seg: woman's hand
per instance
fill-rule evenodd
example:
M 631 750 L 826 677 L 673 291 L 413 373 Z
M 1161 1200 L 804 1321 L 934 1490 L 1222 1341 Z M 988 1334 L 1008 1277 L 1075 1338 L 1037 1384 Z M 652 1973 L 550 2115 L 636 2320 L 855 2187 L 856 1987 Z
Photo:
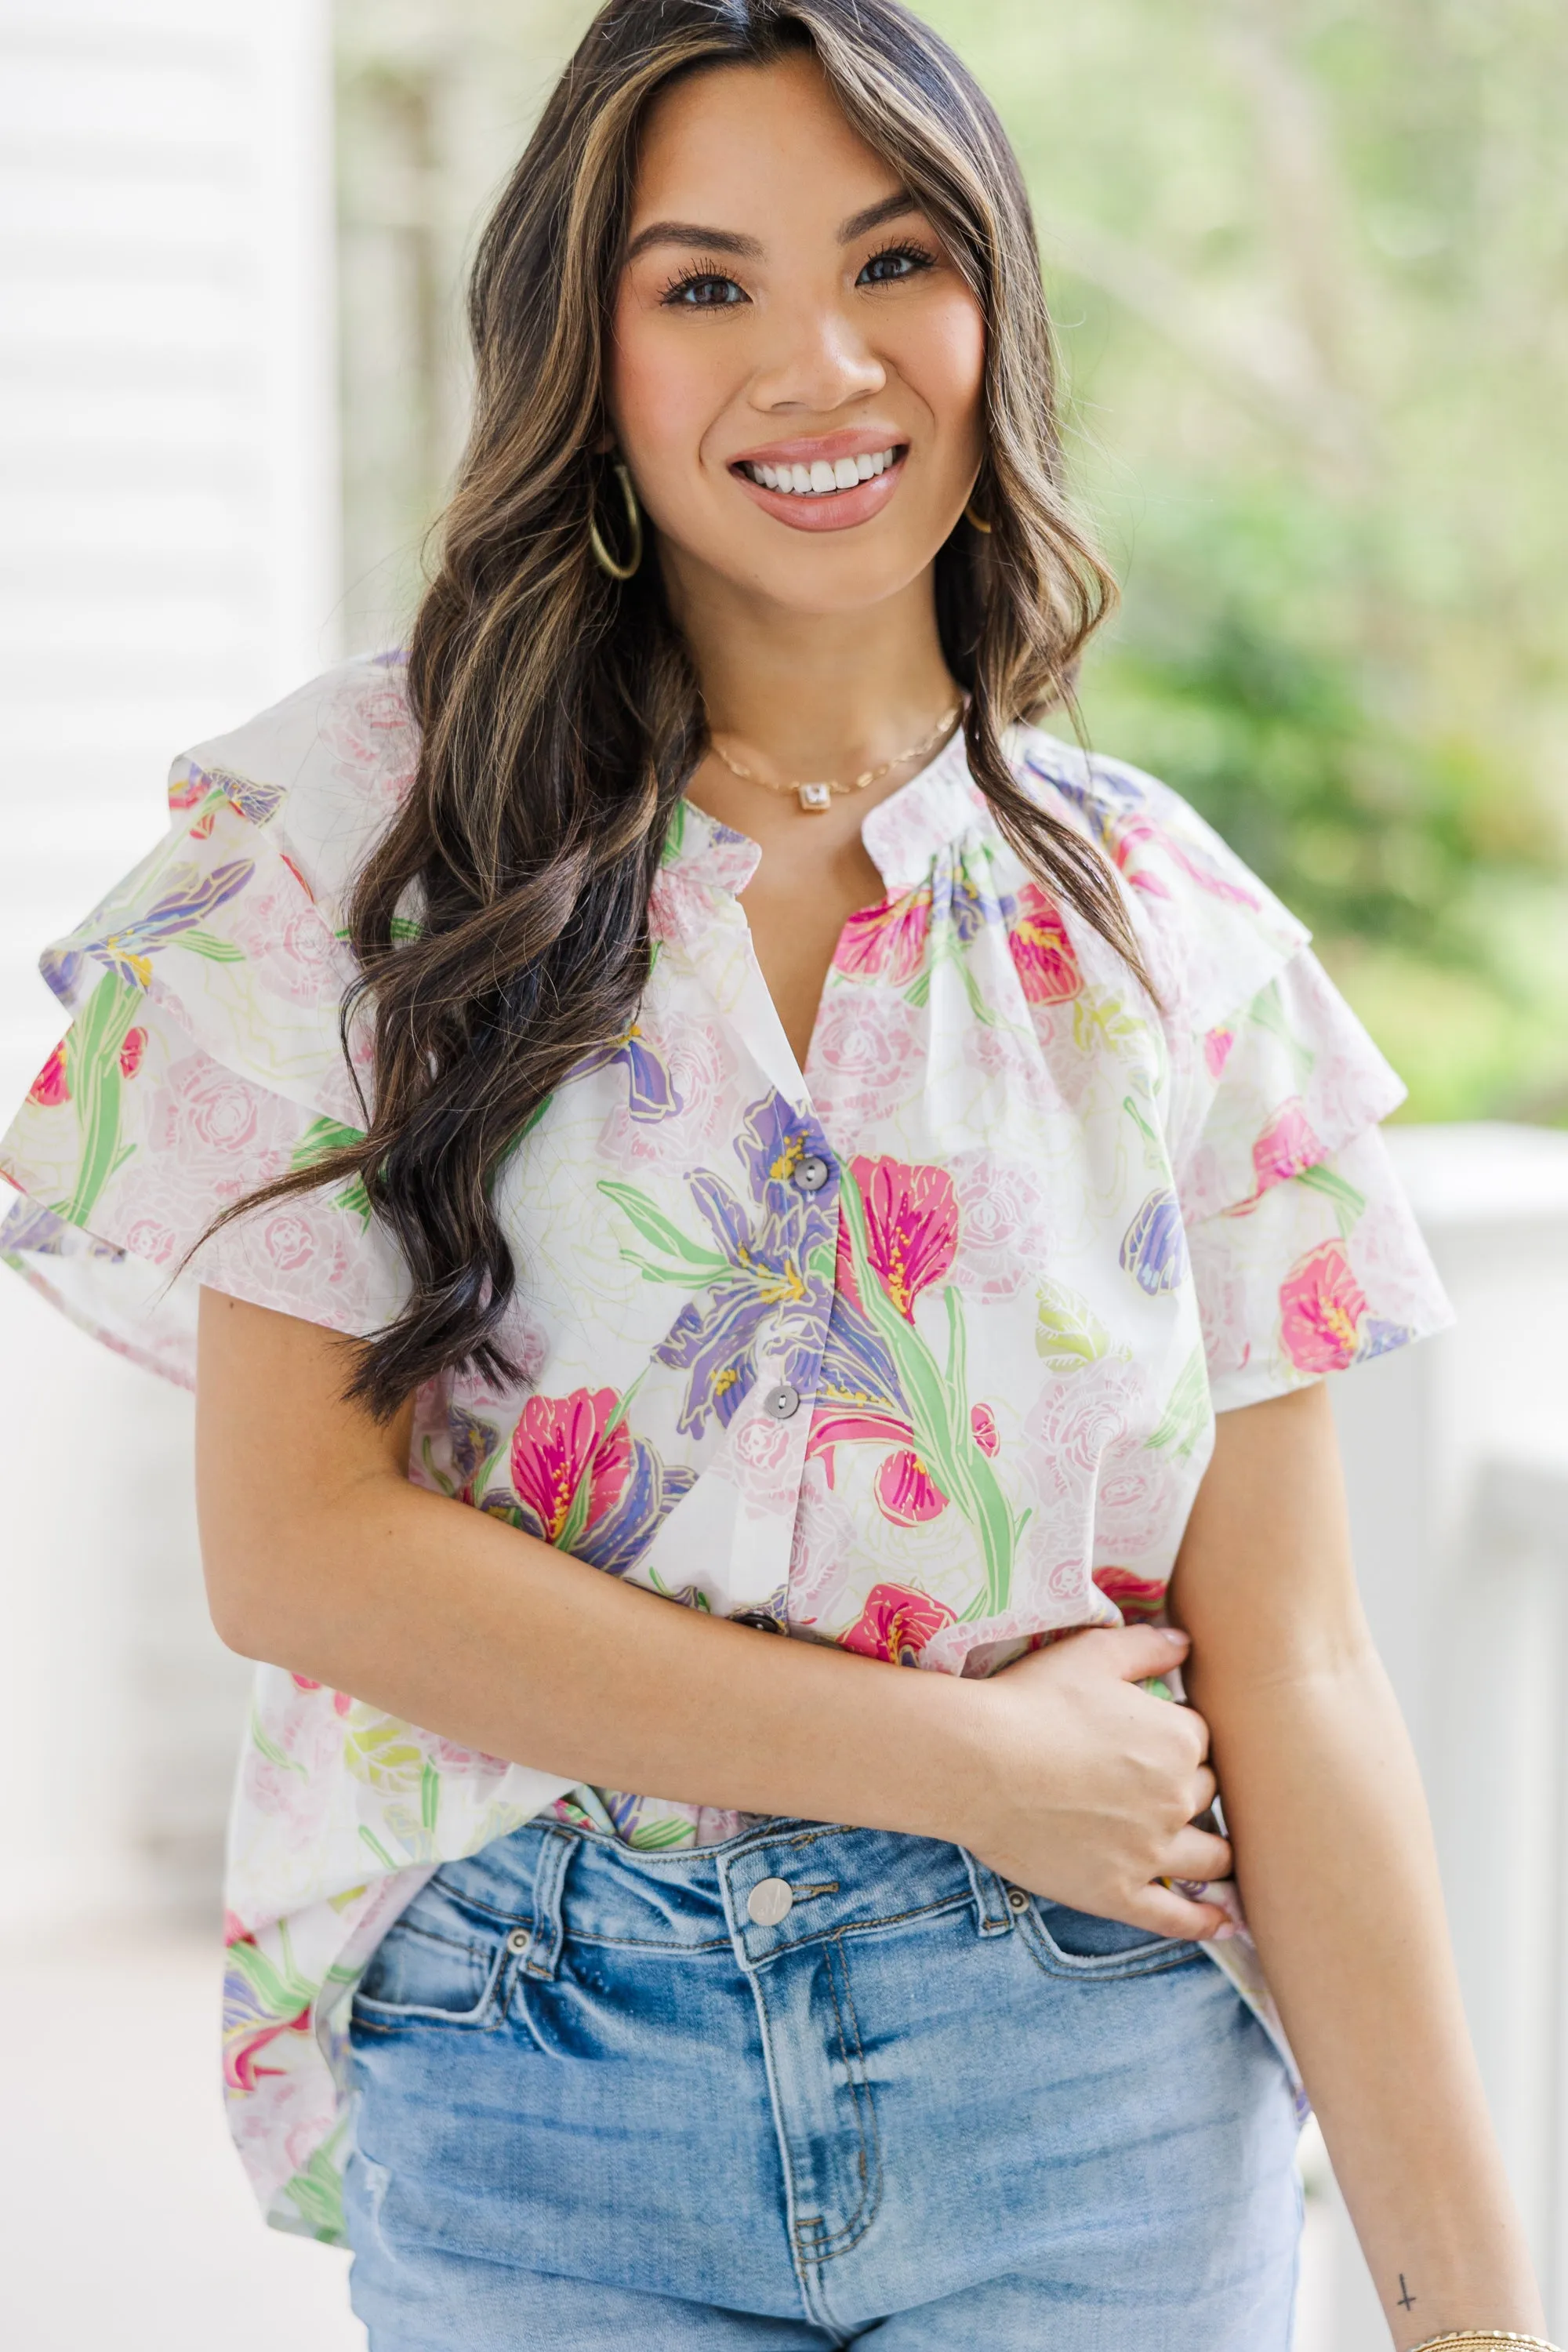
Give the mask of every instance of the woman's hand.
M 1232 1856 L 1226 1841 L 1192 1824 L 1214 1801 L 1215 1780 L 1206 1763 L 1209 1730 L 1198 1713 L 1137 1686 L 1180 1665 L 1190 1645 L 1184 1633 L 1147 1627 L 1087 1630 L 1033 1653 L 987 1681 L 962 1685 L 971 1699 L 973 1778 L 955 1836 L 1001 1875 L 1043 1896 L 1171 1937 L 1209 1938 L 1223 1926 L 1226 1914 L 1159 1883 L 1162 1879 L 1209 1882 L 1229 1878 Z
M 316 1327 L 205 1291 L 198 1359 L 198 1486 L 205 1560 L 215 1622 L 229 1643 L 471 1748 L 592 1786 L 647 1790 L 725 1809 L 851 1822 L 958 1841 L 1029 1889 L 1173 1937 L 1212 1935 L 1222 1915 L 1154 1882 L 1164 1876 L 1216 1879 L 1231 1867 L 1224 1842 L 1187 1825 L 1213 1799 L 1205 1724 L 1193 1711 L 1135 1687 L 1181 1664 L 1187 1638 L 1152 1629 L 1089 1631 L 1067 1638 L 985 1681 L 902 1669 L 816 1641 L 787 1641 L 679 1605 L 592 1567 L 487 1514 L 414 1486 L 407 1475 L 411 1412 L 381 1428 L 342 1397 L 352 1353 Z

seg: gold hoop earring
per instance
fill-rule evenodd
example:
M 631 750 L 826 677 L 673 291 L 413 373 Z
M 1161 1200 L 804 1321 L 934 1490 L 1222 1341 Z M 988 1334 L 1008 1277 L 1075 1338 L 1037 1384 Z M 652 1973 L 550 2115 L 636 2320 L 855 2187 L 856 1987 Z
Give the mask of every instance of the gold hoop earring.
M 619 583 L 629 580 L 639 568 L 643 553 L 643 531 L 641 511 L 628 469 L 623 462 L 616 460 L 613 468 L 621 485 L 631 537 L 631 550 L 628 561 L 623 565 L 613 556 L 599 530 L 596 514 L 591 508 L 589 529 L 590 546 L 595 560 L 604 573 Z
M 984 520 L 973 510 L 973 499 L 963 509 L 963 519 L 968 521 L 972 528 L 982 534 L 990 535 L 994 527 L 992 523 Z

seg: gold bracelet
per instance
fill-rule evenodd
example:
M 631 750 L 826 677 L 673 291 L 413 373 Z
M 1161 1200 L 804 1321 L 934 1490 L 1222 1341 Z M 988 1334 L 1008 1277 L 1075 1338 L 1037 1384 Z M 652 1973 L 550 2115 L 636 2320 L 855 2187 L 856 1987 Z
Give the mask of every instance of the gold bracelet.
M 1426 2339 L 1422 2344 L 1411 2348 L 1411 2352 L 1488 2352 L 1488 2347 L 1516 2347 L 1516 2352 L 1559 2352 L 1547 2339 L 1505 2331 L 1483 2330 L 1465 2330 Z

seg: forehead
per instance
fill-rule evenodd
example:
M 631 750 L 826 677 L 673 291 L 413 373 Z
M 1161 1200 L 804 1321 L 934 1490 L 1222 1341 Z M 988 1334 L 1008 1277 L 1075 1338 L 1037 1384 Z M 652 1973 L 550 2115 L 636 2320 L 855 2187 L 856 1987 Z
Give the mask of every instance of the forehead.
M 821 229 L 832 236 L 846 215 L 896 191 L 900 174 L 848 124 L 813 56 L 804 52 L 767 66 L 727 65 L 706 68 L 679 80 L 655 100 L 645 123 L 629 233 L 655 220 L 676 219 L 745 231 L 768 243 L 793 230 Z

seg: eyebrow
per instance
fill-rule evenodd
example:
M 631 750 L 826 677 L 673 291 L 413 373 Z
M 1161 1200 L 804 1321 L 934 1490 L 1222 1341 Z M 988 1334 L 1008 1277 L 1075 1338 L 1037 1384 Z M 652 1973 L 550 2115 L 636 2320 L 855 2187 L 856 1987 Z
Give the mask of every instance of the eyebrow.
M 628 263 L 656 246 L 668 245 L 704 247 L 741 258 L 757 259 L 763 257 L 763 247 L 755 237 L 700 224 L 670 220 L 654 222 L 637 233 L 626 248 L 626 259 Z M 838 242 L 845 246 L 888 222 L 921 209 L 910 194 L 900 190 L 847 217 L 839 226 Z

